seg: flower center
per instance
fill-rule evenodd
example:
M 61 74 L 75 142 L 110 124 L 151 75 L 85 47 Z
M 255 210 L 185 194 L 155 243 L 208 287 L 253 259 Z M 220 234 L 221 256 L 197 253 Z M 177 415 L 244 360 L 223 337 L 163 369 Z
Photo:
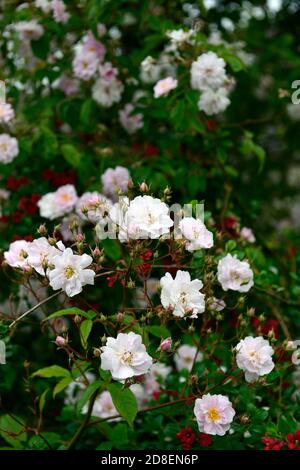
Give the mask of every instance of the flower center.
M 7 150 L 8 148 L 6 143 L 2 143 L 1 145 L 0 143 L 0 152 L 4 152 L 3 153 L 7 152 Z
M 213 407 L 208 410 L 208 417 L 210 420 L 215 422 L 216 421 L 220 419 L 220 415 L 217 409 Z
M 152 213 L 148 213 L 148 222 L 149 224 L 153 224 L 155 221 L 155 217 Z
M 230 274 L 231 279 L 236 281 L 240 279 L 240 276 L 238 272 L 236 271 L 231 271 Z
M 181 292 L 180 295 L 180 301 L 182 304 L 186 304 L 187 302 L 186 296 L 187 296 L 186 292 Z
M 121 356 L 121 361 L 124 363 L 122 364 L 130 365 L 132 363 L 133 357 L 133 353 L 129 351 L 124 351 L 122 355 Z
M 70 265 L 65 267 L 64 272 L 66 278 L 69 279 L 73 277 L 75 273 L 75 270 L 73 266 Z

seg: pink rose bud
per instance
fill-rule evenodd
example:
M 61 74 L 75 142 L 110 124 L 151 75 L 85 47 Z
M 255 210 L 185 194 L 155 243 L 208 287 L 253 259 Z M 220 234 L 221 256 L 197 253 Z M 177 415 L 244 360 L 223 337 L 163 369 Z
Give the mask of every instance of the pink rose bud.
M 149 189 L 148 185 L 144 182 L 140 184 L 140 190 L 143 192 L 147 192 Z
M 66 345 L 66 340 L 61 336 L 57 336 L 55 340 L 55 344 L 60 347 L 62 347 Z
M 170 337 L 162 341 L 160 345 L 160 349 L 164 351 L 169 351 L 172 347 L 172 338 Z
M 93 256 L 96 258 L 100 256 L 101 256 L 101 251 L 97 246 L 93 251 Z

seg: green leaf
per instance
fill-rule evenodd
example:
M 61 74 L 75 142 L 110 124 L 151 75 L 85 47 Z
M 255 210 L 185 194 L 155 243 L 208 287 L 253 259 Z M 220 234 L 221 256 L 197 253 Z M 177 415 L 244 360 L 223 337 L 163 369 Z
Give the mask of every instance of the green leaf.
M 91 118 L 93 114 L 94 107 L 94 102 L 92 99 L 88 99 L 84 101 L 81 107 L 80 114 L 80 121 L 83 125 L 87 125 L 86 126 L 90 124 Z
M 113 447 L 113 443 L 109 441 L 107 441 L 102 443 L 95 449 L 98 450 L 111 450 Z
M 82 345 L 84 349 L 87 349 L 87 341 L 91 331 L 93 324 L 92 320 L 87 319 L 83 321 L 80 326 L 80 337 Z
M 109 239 L 105 239 L 101 241 L 101 244 L 104 250 L 106 256 L 114 261 L 116 261 L 120 259 L 122 253 L 120 244 L 117 240 Z
M 72 377 L 65 377 L 57 383 L 53 391 L 53 398 L 55 398 L 57 394 L 64 390 L 69 384 L 73 382 L 73 381 Z
M 33 372 L 32 377 L 41 377 L 45 378 L 60 377 L 71 377 L 70 372 L 66 369 L 62 367 L 57 365 L 53 365 L 45 368 L 40 369 L 34 373 Z
M 78 405 L 78 410 L 81 411 L 84 406 L 89 400 L 91 397 L 103 384 L 102 380 L 96 380 L 87 386 L 87 387 L 83 393 L 82 396 L 78 402 L 77 407 Z
M 39 409 L 41 415 L 45 406 L 47 393 L 48 393 L 49 389 L 46 389 L 41 395 L 39 398 Z
M 90 318 L 90 314 L 89 314 L 82 310 L 76 307 L 71 307 L 71 308 L 60 310 L 50 315 L 42 321 L 47 321 L 51 319 L 64 316 L 71 315 L 75 316 L 76 315 L 81 316 L 86 318 Z
M 242 60 L 238 57 L 236 55 L 225 52 L 222 54 L 225 61 L 229 64 L 231 68 L 234 72 L 238 72 L 244 69 L 245 69 L 245 65 Z
M 108 385 L 108 389 L 111 395 L 114 404 L 118 412 L 121 416 L 125 418 L 129 425 L 132 427 L 135 418 L 138 410 L 136 397 L 130 389 L 123 389 L 121 384 L 117 384 L 113 383 Z
M 111 374 L 110 372 L 105 370 L 99 369 L 99 371 L 100 375 L 104 382 L 109 382 L 111 379 Z
M 49 39 L 50 38 L 45 35 L 43 35 L 40 39 L 31 41 L 31 48 L 35 56 L 43 60 L 47 58 L 49 50 L 49 46 L 50 42 Z
M 72 165 L 73 167 L 78 168 L 80 164 L 81 160 L 81 155 L 78 151 L 73 145 L 69 144 L 65 144 L 61 146 L 61 150 L 62 154 L 66 161 Z
M 4 415 L 0 417 L 0 433 L 1 437 L 15 449 L 22 449 L 23 447 L 22 442 L 26 441 L 27 435 L 24 431 L 23 433 L 24 426 L 21 418 L 16 417 L 16 421 L 11 415 Z
M 112 428 L 108 428 L 108 433 L 110 441 L 114 444 L 114 447 L 125 445 L 128 443 L 128 427 L 125 423 L 120 423 L 116 426 Z
M 171 336 L 170 332 L 165 326 L 157 325 L 153 325 L 151 326 L 147 326 L 146 325 L 145 330 L 154 336 L 158 337 L 159 338 L 163 338 L 163 339 Z

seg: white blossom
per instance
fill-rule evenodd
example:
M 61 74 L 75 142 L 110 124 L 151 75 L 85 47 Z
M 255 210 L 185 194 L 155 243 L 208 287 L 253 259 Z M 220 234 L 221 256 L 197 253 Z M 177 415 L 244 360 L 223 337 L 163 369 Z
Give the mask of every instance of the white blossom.
M 178 270 L 174 279 L 172 277 L 170 273 L 166 273 L 160 280 L 161 289 L 161 302 L 164 308 L 172 311 L 173 315 L 179 317 L 184 317 L 187 313 L 192 318 L 197 318 L 198 313 L 203 313 L 205 309 L 205 296 L 199 292 L 203 285 L 202 281 L 198 279 L 192 280 L 189 272 Z
M 51 264 L 53 265 L 53 269 L 48 269 L 48 275 L 51 287 L 55 290 L 61 289 L 64 290 L 69 297 L 73 297 L 82 291 L 83 286 L 89 284 L 94 286 L 94 281 L 95 273 L 92 269 L 88 269 L 92 262 L 92 257 L 86 254 L 78 255 L 74 254 L 71 248 L 68 248 L 60 254 L 55 256 L 51 259 Z
M 217 56 L 214 52 L 207 52 L 209 53 L 204 53 L 198 57 L 198 59 L 192 63 L 191 70 L 191 84 L 192 88 L 202 91 L 209 89 L 215 90 L 221 87 L 224 83 L 226 78 L 225 65 L 225 61 L 221 58 Z
M 116 338 L 108 337 L 106 345 L 101 348 L 102 352 L 101 357 L 101 368 L 104 370 L 109 370 L 114 380 L 124 380 L 131 377 L 146 374 L 149 370 L 152 364 L 152 359 L 147 352 L 140 335 L 131 332 L 129 333 L 119 333 Z
M 194 363 L 202 361 L 203 357 L 203 355 L 201 352 L 197 352 L 197 348 L 194 346 L 183 344 L 177 350 L 174 356 L 174 359 L 177 370 L 180 371 L 184 369 L 186 369 L 190 372 L 192 369 Z
M 19 148 L 17 139 L 8 135 L 9 134 L 0 134 L 0 162 L 6 164 L 11 163 L 18 154 L 19 152 Z
M 201 220 L 190 217 L 184 217 L 179 224 L 179 228 L 183 236 L 186 240 L 186 249 L 191 252 L 197 250 L 204 248 L 205 249 L 211 248 L 213 245 L 213 234 L 206 228 L 204 224 Z
M 274 353 L 274 351 L 267 340 L 260 336 L 256 337 L 248 336 L 241 340 L 235 348 L 237 352 L 236 359 L 238 367 L 245 372 L 245 380 L 251 383 L 256 381 L 259 377 L 267 374 L 273 370 L 274 364 L 271 357 Z
M 6 263 L 12 267 L 21 268 L 28 267 L 27 259 L 28 257 L 28 252 L 30 244 L 31 243 L 24 240 L 18 240 L 11 243 L 8 251 L 4 252 L 4 256 Z
M 224 111 L 228 107 L 230 103 L 228 96 L 228 91 L 226 88 L 222 87 L 216 90 L 209 89 L 204 90 L 201 94 L 201 96 L 198 102 L 198 106 L 199 110 L 204 111 L 208 115 L 212 115 L 217 114 Z
M 232 256 L 231 254 L 227 254 L 226 256 L 219 261 L 218 266 L 217 276 L 218 280 L 222 287 L 224 291 L 231 290 L 242 292 L 248 292 L 254 284 L 253 279 L 253 273 L 248 262 L 238 260 L 236 256 Z

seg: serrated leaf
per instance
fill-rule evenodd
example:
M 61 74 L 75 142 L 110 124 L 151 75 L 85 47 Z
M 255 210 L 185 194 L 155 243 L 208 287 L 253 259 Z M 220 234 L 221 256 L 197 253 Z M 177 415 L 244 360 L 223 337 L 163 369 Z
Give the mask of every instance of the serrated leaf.
M 135 418 L 138 410 L 136 397 L 130 389 L 123 389 L 122 385 L 113 383 L 108 385 L 108 389 L 111 395 L 114 404 L 118 412 L 121 416 L 125 418 L 129 425 L 132 427 Z
M 45 378 L 60 377 L 71 377 L 69 370 L 57 365 L 52 365 L 54 366 L 51 366 L 40 369 L 32 374 L 32 377 L 41 377 Z

